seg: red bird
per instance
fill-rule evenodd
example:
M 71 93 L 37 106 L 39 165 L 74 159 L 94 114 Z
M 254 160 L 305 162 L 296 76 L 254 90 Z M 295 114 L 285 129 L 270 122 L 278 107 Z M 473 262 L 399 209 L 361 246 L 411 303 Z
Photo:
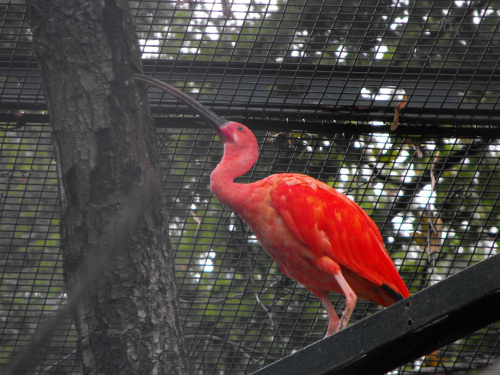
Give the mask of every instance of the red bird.
M 217 133 L 224 145 L 224 156 L 211 175 L 211 189 L 219 201 L 240 215 L 257 237 L 260 243 L 283 272 L 303 285 L 321 300 L 329 316 L 329 325 L 325 337 L 346 327 L 358 298 L 374 301 L 386 307 L 410 295 L 385 248 L 381 235 L 375 223 L 356 203 L 323 182 L 302 174 L 286 173 L 272 175 L 262 180 L 248 184 L 234 183 L 235 179 L 248 171 L 258 160 L 258 145 L 254 134 L 244 125 L 223 119 L 184 93 L 158 80 L 142 75 L 136 75 L 135 79 L 156 86 L 179 99 L 196 111 Z M 328 296 L 331 291 L 345 295 L 346 306 L 340 320 Z

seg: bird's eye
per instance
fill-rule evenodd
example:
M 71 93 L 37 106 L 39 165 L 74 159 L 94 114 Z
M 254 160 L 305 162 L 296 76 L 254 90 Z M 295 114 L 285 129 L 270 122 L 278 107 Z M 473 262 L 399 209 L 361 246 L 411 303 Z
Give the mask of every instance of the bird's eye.
M 237 129 L 237 130 L 242 131 L 243 131 L 243 127 L 242 126 L 238 126 Z

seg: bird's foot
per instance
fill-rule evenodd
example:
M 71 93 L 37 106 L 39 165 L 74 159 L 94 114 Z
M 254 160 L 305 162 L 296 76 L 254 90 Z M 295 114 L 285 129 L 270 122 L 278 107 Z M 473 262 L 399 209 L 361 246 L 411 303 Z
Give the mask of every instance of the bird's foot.
M 344 313 L 340 319 L 337 329 L 337 332 L 343 329 L 347 326 L 349 318 L 346 318 L 345 315 Z

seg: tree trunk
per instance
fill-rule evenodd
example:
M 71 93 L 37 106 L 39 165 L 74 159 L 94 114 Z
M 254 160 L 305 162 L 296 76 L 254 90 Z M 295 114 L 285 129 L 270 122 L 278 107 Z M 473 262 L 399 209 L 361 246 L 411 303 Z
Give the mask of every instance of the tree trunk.
M 42 72 L 44 92 L 48 101 L 61 185 L 61 245 L 63 254 L 65 278 L 69 299 L 78 298 L 73 313 L 79 336 L 78 344 L 84 374 L 188 374 L 188 360 L 180 321 L 166 216 L 163 208 L 157 158 L 154 148 L 155 135 L 145 88 L 134 83 L 132 75 L 141 71 L 140 52 L 127 0 L 29 0 L 28 4 L 36 53 Z

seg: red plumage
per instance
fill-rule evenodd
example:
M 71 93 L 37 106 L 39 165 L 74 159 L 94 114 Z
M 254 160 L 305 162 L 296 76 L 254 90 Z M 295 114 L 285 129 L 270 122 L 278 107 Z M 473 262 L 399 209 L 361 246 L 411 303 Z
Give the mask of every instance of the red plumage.
M 234 183 L 235 179 L 248 171 L 255 163 L 258 157 L 258 148 L 256 138 L 248 128 L 235 122 L 228 122 L 202 106 L 190 97 L 170 86 L 145 76 L 135 76 L 136 80 L 144 81 L 161 88 L 180 99 L 191 107 L 214 128 L 224 144 L 224 157 L 211 175 L 211 189 L 220 202 L 237 212 L 249 225 L 263 247 L 270 255 L 283 272 L 303 285 L 322 300 L 329 316 L 327 336 L 346 326 L 358 298 L 375 301 L 383 306 L 388 306 L 401 299 L 408 297 L 409 293 L 385 248 L 379 230 L 373 221 L 356 203 L 326 184 L 305 175 L 288 173 L 273 175 L 265 179 L 249 184 Z M 332 291 L 346 295 L 346 307 L 340 321 L 328 297 L 328 293 Z
M 384 247 L 381 235 L 372 219 L 356 204 L 346 196 L 327 185 L 307 176 L 297 175 L 276 175 L 276 178 L 297 180 L 297 184 L 291 186 L 287 182 L 279 184 L 271 193 L 273 204 L 295 237 L 313 251 L 315 258 L 327 256 L 339 265 L 349 284 L 359 298 L 374 301 L 386 307 L 409 294 Z M 334 281 L 324 276 L 304 274 L 302 284 L 318 296 L 318 291 L 325 290 L 342 293 Z M 392 294 L 381 288 L 382 284 L 391 289 Z

